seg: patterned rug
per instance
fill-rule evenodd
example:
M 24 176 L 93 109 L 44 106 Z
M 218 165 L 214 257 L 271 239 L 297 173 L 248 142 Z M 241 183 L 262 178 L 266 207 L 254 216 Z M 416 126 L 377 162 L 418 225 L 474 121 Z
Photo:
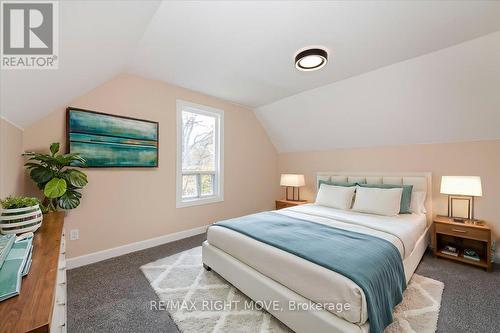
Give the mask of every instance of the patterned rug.
M 202 267 L 201 246 L 193 249 L 170 256 L 142 266 L 142 270 L 161 301 L 152 301 L 150 306 L 153 311 L 168 311 L 181 332 L 186 333 L 239 332 L 282 333 L 292 331 L 252 301 L 220 276 L 212 271 L 208 272 Z M 385 333 L 408 333 L 412 332 L 425 333 L 432 333 L 436 331 L 439 311 L 444 284 L 435 280 L 414 274 L 404 294 L 403 302 L 396 307 L 393 314 L 394 320 L 392 324 L 386 328 Z M 253 308 L 247 304 L 255 304 Z

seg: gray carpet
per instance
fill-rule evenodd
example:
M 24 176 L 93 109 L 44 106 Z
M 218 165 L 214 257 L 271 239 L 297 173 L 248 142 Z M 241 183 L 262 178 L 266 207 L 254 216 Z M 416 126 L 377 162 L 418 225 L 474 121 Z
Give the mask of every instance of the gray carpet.
M 150 262 L 199 245 L 204 240 L 205 234 L 186 239 L 68 271 L 68 332 L 178 332 L 177 328 L 166 312 L 150 310 L 150 301 L 159 300 L 138 267 Z M 427 253 L 417 270 L 418 274 L 444 282 L 445 286 L 438 324 L 438 332 L 500 332 L 500 265 L 496 265 L 493 274 L 479 269 L 432 257 Z

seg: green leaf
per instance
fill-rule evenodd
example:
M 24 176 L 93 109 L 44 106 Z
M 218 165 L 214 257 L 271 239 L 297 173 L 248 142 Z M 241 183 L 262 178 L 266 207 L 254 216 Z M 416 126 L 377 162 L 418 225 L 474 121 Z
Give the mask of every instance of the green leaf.
M 31 178 L 38 184 L 43 184 L 48 182 L 53 176 L 53 172 L 49 169 L 40 166 L 32 169 L 30 173 Z
M 33 197 L 20 197 L 8 196 L 8 197 L 2 200 L 0 200 L 0 204 L 2 208 L 7 209 L 12 209 L 30 207 L 40 203 L 38 199 Z
M 56 159 L 60 166 L 85 166 L 86 162 L 86 160 L 78 154 L 74 153 L 70 154 L 66 154 L 57 156 Z
M 25 154 L 25 156 L 29 156 L 29 161 L 38 161 L 41 165 L 42 166 L 46 166 L 51 167 L 56 165 L 56 162 L 55 157 L 53 157 L 49 155 L 37 153 L 28 153 L 30 154 Z
M 45 186 L 44 189 L 44 193 L 46 197 L 51 198 L 58 198 L 62 196 L 66 192 L 67 188 L 67 184 L 65 180 L 60 178 L 54 178 L 48 182 Z
M 71 185 L 78 188 L 82 188 L 83 187 L 88 183 L 86 174 L 78 170 L 74 169 L 69 169 L 63 172 L 68 176 L 67 179 Z
M 60 147 L 60 143 L 58 142 L 54 143 L 53 142 L 50 146 L 50 152 L 52 153 L 52 157 L 53 156 L 58 152 Z
M 27 162 L 27 163 L 24 164 L 24 165 L 28 170 L 34 168 L 42 166 L 38 163 Z
M 86 173 L 67 167 L 76 166 L 85 166 L 86 160 L 77 153 L 63 154 L 59 153 L 60 148 L 60 144 L 56 142 L 50 145 L 50 153 L 26 152 L 22 155 L 27 158 L 27 162 L 24 167 L 30 172 L 30 175 L 38 187 L 45 194 L 44 207 L 50 211 L 56 211 L 58 206 L 67 209 L 72 209 L 79 205 L 82 194 L 77 190 L 88 184 Z
M 66 209 L 73 209 L 77 207 L 80 203 L 81 194 L 74 190 L 70 189 L 68 189 L 65 194 L 61 196 L 58 200 L 58 204 L 61 208 Z

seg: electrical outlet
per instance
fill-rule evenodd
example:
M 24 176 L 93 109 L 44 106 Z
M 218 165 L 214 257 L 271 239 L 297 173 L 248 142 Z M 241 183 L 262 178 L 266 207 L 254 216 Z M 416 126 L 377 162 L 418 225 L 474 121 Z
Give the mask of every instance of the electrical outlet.
M 70 240 L 78 240 L 79 238 L 79 229 L 74 229 L 70 230 Z

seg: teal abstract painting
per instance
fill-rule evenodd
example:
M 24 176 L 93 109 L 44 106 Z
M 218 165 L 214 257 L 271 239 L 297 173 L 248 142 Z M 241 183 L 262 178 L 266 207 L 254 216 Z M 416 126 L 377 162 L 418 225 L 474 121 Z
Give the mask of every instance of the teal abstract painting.
M 91 111 L 73 108 L 67 108 L 67 146 L 70 153 L 80 153 L 87 161 L 87 167 L 158 167 L 158 144 L 159 126 L 157 122 L 112 115 Z

